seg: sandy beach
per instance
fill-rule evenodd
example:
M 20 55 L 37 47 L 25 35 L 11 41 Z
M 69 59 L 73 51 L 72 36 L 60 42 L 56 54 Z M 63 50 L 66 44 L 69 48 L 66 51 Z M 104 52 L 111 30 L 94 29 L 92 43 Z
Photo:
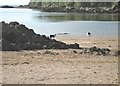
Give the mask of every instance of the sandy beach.
M 118 50 L 118 45 L 119 47 L 118 42 L 118 37 L 114 36 L 108 37 L 110 36 L 106 37 L 102 37 L 104 36 L 100 37 L 102 36 L 94 37 L 95 36 L 87 37 L 83 36 L 85 37 L 80 37 L 72 36 L 68 34 L 69 35 L 60 35 L 56 36 L 56 38 L 55 39 L 59 41 L 65 42 L 65 43 L 69 44 L 74 43 L 72 44 L 77 43 L 81 46 L 79 47 L 86 47 L 87 48 L 95 46 L 101 48 L 108 48 L 112 50 Z
M 51 49 L 47 50 L 37 50 L 9 51 L 3 51 L 2 54 L 2 83 L 5 84 L 118 84 L 118 57 L 116 57 L 111 54 L 105 56 L 93 54 L 87 54 L 89 53 L 84 54 L 80 53 L 84 50 L 80 49 L 61 49 L 63 50 L 57 49 Z M 67 35 L 60 35 L 55 37 L 56 40 L 64 42 L 68 44 L 74 43 L 78 43 L 81 47 L 89 48 L 95 46 L 101 48 L 107 48 L 113 51 L 118 50 L 118 38 L 116 37 L 74 37 Z

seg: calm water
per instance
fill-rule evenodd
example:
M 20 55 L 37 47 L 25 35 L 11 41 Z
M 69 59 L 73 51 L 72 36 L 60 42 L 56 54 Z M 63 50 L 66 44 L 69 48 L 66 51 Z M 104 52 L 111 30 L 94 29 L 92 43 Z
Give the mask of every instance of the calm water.
M 27 9 L 18 9 L 14 8 L 8 9 L 4 8 L 0 8 L 0 21 L 6 21 L 8 24 L 11 21 L 18 21 L 20 23 L 24 24 L 28 27 L 35 30 L 33 31 L 37 32 L 36 33 L 48 35 L 52 34 L 61 33 L 68 33 L 72 35 L 79 36 L 85 36 L 86 32 L 90 32 L 95 36 L 117 36 L 118 34 L 118 23 L 117 18 L 118 20 L 118 15 L 112 14 L 91 14 L 73 13 L 51 13 L 41 12 L 37 10 Z

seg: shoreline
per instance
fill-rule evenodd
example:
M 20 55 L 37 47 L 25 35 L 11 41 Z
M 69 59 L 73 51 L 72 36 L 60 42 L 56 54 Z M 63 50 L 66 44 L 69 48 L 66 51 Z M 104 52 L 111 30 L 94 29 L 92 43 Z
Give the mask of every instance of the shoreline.
M 67 12 L 69 11 L 56 11 L 58 10 L 54 11 L 42 11 L 41 9 L 37 8 L 27 8 L 30 9 L 37 10 L 42 12 L 55 13 L 78 13 L 91 14 L 114 14 L 118 15 L 120 13 L 118 12 L 83 12 L 71 11 Z
M 107 37 L 99 36 L 101 37 L 96 36 L 92 37 L 94 36 L 89 37 L 85 36 L 87 37 L 83 36 L 85 37 L 81 36 L 77 36 L 65 35 L 59 35 L 58 37 L 57 35 L 55 39 L 59 41 L 61 41 L 67 44 L 78 43 L 80 47 L 84 47 L 89 48 L 95 46 L 101 48 L 108 48 L 114 50 L 118 50 L 119 45 L 118 44 L 118 40 L 119 40 L 117 36 L 113 36 L 109 37 L 111 36 L 105 36 Z
M 47 11 L 43 11 L 37 8 L 33 8 L 25 7 L 18 7 L 8 8 L 4 8 L 0 7 L 0 9 L 28 9 L 37 10 L 42 12 L 51 13 L 76 13 L 89 14 L 110 14 L 110 15 L 114 14 L 118 15 L 120 13 L 114 12 L 108 13 L 106 12 L 102 12 L 104 13 L 100 12 L 99 13 L 89 12 L 70 12 L 58 11 L 50 11 L 52 12 Z

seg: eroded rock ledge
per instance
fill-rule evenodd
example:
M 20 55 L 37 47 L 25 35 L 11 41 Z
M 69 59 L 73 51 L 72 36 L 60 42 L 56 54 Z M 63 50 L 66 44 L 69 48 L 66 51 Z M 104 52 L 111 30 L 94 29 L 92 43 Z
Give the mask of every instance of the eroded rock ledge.
M 34 29 L 30 29 L 25 26 L 26 25 L 20 24 L 17 22 L 10 22 L 9 24 L 4 22 L 5 21 L 0 22 L 2 23 L 2 51 L 10 51 L 25 50 L 30 50 L 45 49 L 70 49 L 68 48 L 74 49 L 78 49 L 80 48 L 78 44 L 77 43 L 73 44 L 69 44 L 69 45 L 59 41 L 57 41 L 54 39 L 50 39 L 50 38 L 45 36 L 45 35 L 36 34 L 33 30 Z
M 113 13 L 111 14 L 115 13 L 119 13 L 120 11 L 118 8 L 118 6 L 120 3 L 114 2 L 69 2 L 70 1 L 68 0 L 68 2 L 44 2 L 40 2 L 36 0 L 31 0 L 28 6 L 30 7 L 28 8 L 33 8 L 38 9 L 44 12 L 69 12 L 84 13 Z

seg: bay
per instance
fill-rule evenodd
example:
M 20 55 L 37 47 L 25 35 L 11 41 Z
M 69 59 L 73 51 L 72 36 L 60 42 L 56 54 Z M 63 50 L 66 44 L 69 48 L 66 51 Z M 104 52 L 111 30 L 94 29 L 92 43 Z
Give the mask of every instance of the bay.
M 20 23 L 20 24 L 24 24 L 28 27 L 32 29 L 34 29 L 35 32 L 42 35 L 58 34 L 63 33 L 69 33 L 70 35 L 79 36 L 86 36 L 86 32 L 91 32 L 93 36 L 117 36 L 118 34 L 118 15 L 116 14 L 100 14 L 82 13 L 66 13 L 48 12 L 42 12 L 38 10 L 33 9 L 19 8 L 0 8 L 0 21 L 4 21 L 8 23 L 12 21 L 16 21 Z

